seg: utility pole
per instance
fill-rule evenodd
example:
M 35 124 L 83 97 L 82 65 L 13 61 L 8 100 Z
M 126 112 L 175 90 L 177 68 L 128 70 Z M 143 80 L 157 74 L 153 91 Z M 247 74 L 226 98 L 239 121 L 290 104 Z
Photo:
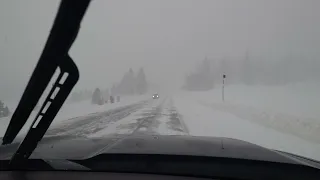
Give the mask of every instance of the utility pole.
M 223 75 L 223 79 L 222 92 L 222 100 L 224 103 L 224 87 L 226 75 L 224 73 Z

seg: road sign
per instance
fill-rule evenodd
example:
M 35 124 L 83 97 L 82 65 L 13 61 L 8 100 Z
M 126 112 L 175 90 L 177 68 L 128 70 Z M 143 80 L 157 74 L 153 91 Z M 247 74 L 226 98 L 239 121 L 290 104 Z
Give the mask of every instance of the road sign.
M 222 92 L 222 101 L 224 101 L 224 87 L 226 75 L 224 73 L 223 75 L 223 79 Z

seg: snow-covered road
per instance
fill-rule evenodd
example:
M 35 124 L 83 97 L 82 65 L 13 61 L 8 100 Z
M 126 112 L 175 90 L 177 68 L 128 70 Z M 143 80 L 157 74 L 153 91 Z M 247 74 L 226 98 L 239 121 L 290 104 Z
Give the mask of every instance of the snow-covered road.
M 164 97 L 154 100 L 152 99 L 140 101 L 132 104 L 105 111 L 91 114 L 63 121 L 50 127 L 45 136 L 66 135 L 92 137 L 100 137 L 107 136 L 111 134 L 128 134 L 141 133 L 152 134 L 175 135 L 183 135 L 188 133 L 186 126 L 180 121 L 179 116 L 172 104 L 172 98 Z
M 134 134 L 173 135 L 209 136 L 234 138 L 250 142 L 264 147 L 288 152 L 315 159 L 320 160 L 320 140 L 315 136 L 318 132 L 315 126 L 313 131 L 303 128 L 298 128 L 300 124 L 296 123 L 295 119 L 290 116 L 275 116 L 266 111 L 260 112 L 253 108 L 240 104 L 241 102 L 235 104 L 230 101 L 226 102 L 222 102 L 217 99 L 211 99 L 209 93 L 202 97 L 190 92 L 182 93 L 172 94 L 166 96 L 162 94 L 159 99 L 152 99 L 151 97 L 135 98 L 121 103 L 109 104 L 91 109 L 89 108 L 90 113 L 80 112 L 79 115 L 72 114 L 74 118 L 61 118 L 53 123 L 47 132 L 45 136 L 52 137 L 59 135 L 74 136 L 90 138 L 97 138 L 120 134 L 130 135 Z M 61 111 L 60 117 L 64 117 L 66 111 L 72 109 L 81 109 L 79 104 L 71 105 Z

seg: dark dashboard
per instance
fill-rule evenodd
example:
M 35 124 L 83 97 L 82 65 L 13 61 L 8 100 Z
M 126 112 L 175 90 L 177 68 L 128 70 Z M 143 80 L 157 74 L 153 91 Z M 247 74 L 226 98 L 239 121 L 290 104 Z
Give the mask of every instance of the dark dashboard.
M 118 173 L 96 172 L 65 172 L 61 171 L 55 172 L 51 171 L 35 172 L 15 172 L 7 171 L 9 172 L 4 172 L 0 173 L 0 179 L 5 180 L 26 180 L 24 179 L 33 180 L 44 179 L 48 180 L 67 179 L 87 180 L 88 179 L 102 180 L 109 179 L 119 179 L 142 180 L 160 180 L 164 179 L 169 180 L 201 180 L 206 178 L 189 177 L 181 176 L 158 175 L 150 174 L 123 173 Z
M 16 170 L 13 174 L 24 172 L 28 174 L 46 173 L 51 174 L 57 173 L 61 176 L 69 177 L 70 175 L 75 176 L 85 174 L 84 176 L 93 176 L 97 172 L 105 172 L 106 177 L 111 173 L 125 173 L 144 174 L 165 175 L 176 176 L 227 179 L 319 179 L 320 175 L 320 163 L 317 161 L 291 154 L 268 149 L 260 146 L 236 139 L 213 137 L 171 136 L 163 136 L 137 135 L 133 136 L 121 135 L 95 139 L 65 137 L 43 138 L 29 160 L 22 161 L 14 166 L 10 165 L 10 160 L 13 150 L 17 148 L 18 144 L 13 144 L 0 147 L 0 174 L 8 174 L 9 171 Z M 7 179 L 10 177 L 6 175 Z
M 1 170 L 0 175 L 0 179 L 56 179 L 61 178 L 66 179 L 70 178 L 81 179 L 91 179 L 110 178 L 125 179 L 129 178 L 150 179 L 179 179 L 179 177 L 195 177 L 189 179 L 204 178 L 229 179 L 319 179 L 320 175 L 320 171 L 316 168 L 300 164 L 294 164 L 273 162 L 227 158 L 207 157 L 195 156 L 176 155 L 124 154 L 103 154 L 84 160 L 52 160 L 30 159 L 19 167 L 12 167 L 8 166 L 10 160 L 2 160 L 0 166 Z

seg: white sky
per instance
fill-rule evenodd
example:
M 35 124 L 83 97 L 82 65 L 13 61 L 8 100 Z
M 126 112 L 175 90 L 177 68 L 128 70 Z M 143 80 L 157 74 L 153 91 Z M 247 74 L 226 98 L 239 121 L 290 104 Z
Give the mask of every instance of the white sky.
M 175 87 L 180 86 L 182 78 L 195 62 L 201 60 L 205 57 L 214 58 L 220 58 L 226 56 L 244 56 L 246 50 L 253 54 L 271 59 L 276 59 L 293 54 L 315 58 L 319 57 L 320 41 L 320 0 L 314 0 L 94 0 L 91 5 L 83 21 L 79 35 L 70 53 L 80 70 L 80 80 L 76 89 L 86 88 L 91 89 L 97 86 L 102 87 L 107 87 L 120 80 L 124 73 L 131 67 L 136 71 L 140 67 L 144 67 L 149 81 L 156 83 L 161 87 Z M 60 1 L 54 0 L 1 0 L 0 8 L 0 99 L 16 98 L 21 95 L 42 50 Z

